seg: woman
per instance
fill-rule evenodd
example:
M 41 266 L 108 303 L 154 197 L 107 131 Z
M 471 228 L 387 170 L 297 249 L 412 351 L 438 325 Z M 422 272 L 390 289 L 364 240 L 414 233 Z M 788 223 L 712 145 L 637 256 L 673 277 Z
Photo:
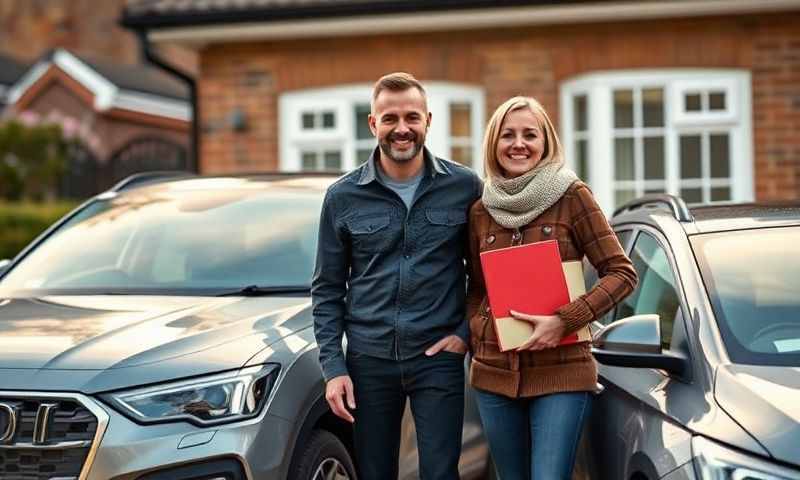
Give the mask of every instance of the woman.
M 513 97 L 500 106 L 489 121 L 484 143 L 486 180 L 483 195 L 470 209 L 470 278 L 468 302 L 473 357 L 470 376 L 492 455 L 501 480 L 533 479 L 538 480 L 570 479 L 578 440 L 591 406 L 591 392 L 596 388 L 597 372 L 588 342 L 559 346 L 560 340 L 608 312 L 634 289 L 637 279 L 635 271 L 588 187 L 563 165 L 562 149 L 551 121 L 542 106 L 533 98 Z M 562 261 L 581 260 L 585 255 L 596 269 L 600 279 L 587 293 L 559 309 L 556 315 L 544 316 L 512 311 L 512 316 L 534 324 L 534 332 L 528 341 L 516 350 L 503 352 L 499 350 L 480 265 L 480 252 L 552 239 L 557 239 Z

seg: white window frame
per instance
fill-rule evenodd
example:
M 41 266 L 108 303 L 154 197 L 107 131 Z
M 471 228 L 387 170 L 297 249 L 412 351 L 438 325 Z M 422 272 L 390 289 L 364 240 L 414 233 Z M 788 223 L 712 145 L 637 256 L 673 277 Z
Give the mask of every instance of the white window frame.
M 732 201 L 752 201 L 754 197 L 751 89 L 751 76 L 749 71 L 738 69 L 669 69 L 665 70 L 634 70 L 598 72 L 577 77 L 562 83 L 560 96 L 561 130 L 567 165 L 575 168 L 574 142 L 577 138 L 574 133 L 573 97 L 587 95 L 588 135 L 588 180 L 599 203 L 606 213 L 613 211 L 615 182 L 614 163 L 613 91 L 621 89 L 631 89 L 635 92 L 650 88 L 664 88 L 664 127 L 644 127 L 635 122 L 631 132 L 637 139 L 653 128 L 663 130 L 666 192 L 680 195 L 681 180 L 679 176 L 679 135 L 704 131 L 702 143 L 705 147 L 708 132 L 729 132 L 730 181 L 704 178 L 703 188 L 730 185 Z M 715 111 L 685 112 L 682 95 L 687 92 L 709 92 L 724 91 L 726 96 L 726 110 Z M 706 173 L 707 149 L 703 149 L 703 173 Z M 635 141 L 636 148 L 641 148 L 640 142 Z M 637 162 L 641 155 L 634 155 Z M 683 187 L 692 187 L 684 182 Z
M 342 153 L 342 169 L 347 172 L 357 166 L 356 149 L 364 147 L 365 141 L 356 139 L 354 111 L 356 104 L 370 104 L 373 84 L 364 83 L 288 92 L 279 97 L 279 170 L 293 172 L 302 170 L 301 154 L 302 150 L 340 149 Z M 485 98 L 482 88 L 447 82 L 423 82 L 428 96 L 428 106 L 432 114 L 432 122 L 425 144 L 435 155 L 449 159 L 452 146 L 464 146 L 464 138 L 450 138 L 450 103 L 467 103 L 471 107 L 470 130 L 472 135 L 468 144 L 473 148 L 473 169 L 482 174 L 482 144 L 484 128 Z M 303 130 L 301 122 L 302 112 L 334 111 L 335 117 L 335 129 L 325 129 Z M 377 144 L 373 139 L 372 146 Z

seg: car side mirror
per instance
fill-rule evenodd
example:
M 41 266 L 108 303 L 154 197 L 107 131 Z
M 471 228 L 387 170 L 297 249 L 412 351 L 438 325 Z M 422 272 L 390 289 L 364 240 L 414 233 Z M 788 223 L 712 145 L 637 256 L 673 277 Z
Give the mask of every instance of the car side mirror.
M 662 352 L 661 341 L 660 316 L 655 314 L 644 314 L 624 318 L 611 323 L 598 332 L 594 339 L 592 353 L 599 362 L 605 365 L 635 368 L 655 368 L 681 375 L 688 369 L 688 360 L 684 356 L 671 352 Z
M 4 273 L 10 265 L 11 264 L 11 260 L 7 259 L 0 259 L 0 277 Z
M 613 322 L 608 325 L 599 332 L 594 340 L 595 346 L 611 351 L 623 351 L 661 354 L 661 346 L 660 317 L 656 314 L 643 314 L 624 318 Z

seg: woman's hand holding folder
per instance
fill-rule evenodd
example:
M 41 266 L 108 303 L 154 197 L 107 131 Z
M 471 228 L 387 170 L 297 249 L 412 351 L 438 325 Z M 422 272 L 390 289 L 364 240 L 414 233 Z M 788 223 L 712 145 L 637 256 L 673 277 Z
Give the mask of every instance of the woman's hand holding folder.
M 532 315 L 510 310 L 511 317 L 530 323 L 535 328 L 530 338 L 517 348 L 517 351 L 527 350 L 534 351 L 557 347 L 563 338 L 565 327 L 559 315 Z

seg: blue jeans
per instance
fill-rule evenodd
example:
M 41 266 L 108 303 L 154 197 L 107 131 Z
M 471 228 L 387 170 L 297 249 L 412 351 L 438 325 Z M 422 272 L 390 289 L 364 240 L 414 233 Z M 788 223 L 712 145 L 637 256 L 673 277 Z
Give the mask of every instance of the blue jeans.
M 578 442 L 591 408 L 591 392 L 573 392 L 559 393 L 530 398 L 515 399 L 475 389 L 477 402 L 484 429 L 500 480 L 571 480 Z
M 461 450 L 464 398 L 464 355 L 448 352 L 441 352 L 431 357 L 421 355 L 403 360 L 389 360 L 348 351 L 346 357 L 348 371 L 353 381 L 356 406 L 354 412 L 354 444 L 357 469 L 361 480 L 390 480 L 398 478 L 401 423 L 408 397 L 416 428 L 419 459 L 419 477 L 423 480 L 459 480 L 458 465 Z

